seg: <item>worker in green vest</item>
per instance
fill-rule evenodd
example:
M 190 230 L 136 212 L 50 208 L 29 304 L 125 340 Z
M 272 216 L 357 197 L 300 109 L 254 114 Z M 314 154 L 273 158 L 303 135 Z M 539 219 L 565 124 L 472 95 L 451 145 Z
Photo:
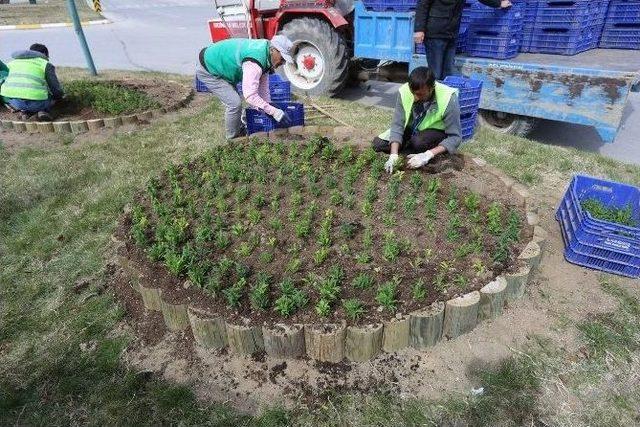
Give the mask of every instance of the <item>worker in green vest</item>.
M 245 135 L 247 131 L 241 121 L 242 115 L 242 100 L 236 88 L 237 83 L 242 83 L 242 89 L 243 95 L 249 105 L 263 111 L 273 117 L 278 122 L 286 125 L 291 121 L 285 111 L 272 105 L 269 93 L 269 75 L 277 68 L 285 63 L 293 63 L 292 53 L 293 45 L 289 39 L 282 35 L 276 35 L 270 40 L 240 39 L 236 38 L 219 41 L 201 50 L 196 70 L 196 78 L 226 106 L 225 119 L 225 130 L 227 139 Z
M 400 87 L 393 118 L 391 128 L 373 140 L 373 148 L 377 151 L 389 153 L 389 158 L 385 165 L 386 171 L 393 174 L 401 152 L 408 154 L 408 160 L 407 167 L 412 168 L 419 168 L 429 163 L 435 156 L 445 153 L 455 153 L 461 142 L 460 110 L 458 101 L 457 90 L 435 81 L 435 77 L 432 71 L 426 67 L 417 67 L 410 73 L 408 82 Z
M 51 121 L 50 109 L 55 101 L 63 98 L 64 93 L 56 75 L 55 68 L 49 61 L 49 53 L 47 47 L 41 44 L 32 44 L 28 50 L 16 52 L 12 55 L 13 60 L 7 64 L 8 74 L 0 89 L 0 94 L 9 109 L 19 114 L 21 120 L 29 119 L 32 115 L 37 115 L 38 120 L 45 121 Z

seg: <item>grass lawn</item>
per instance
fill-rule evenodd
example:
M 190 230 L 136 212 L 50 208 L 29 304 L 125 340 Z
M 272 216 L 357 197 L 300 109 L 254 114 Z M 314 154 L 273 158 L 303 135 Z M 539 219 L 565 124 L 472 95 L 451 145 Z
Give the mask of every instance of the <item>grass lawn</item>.
M 640 398 L 637 376 L 640 365 L 640 302 L 637 294 L 621 287 L 613 277 L 602 275 L 601 288 L 617 301 L 617 310 L 572 325 L 588 356 L 575 361 L 554 343 L 538 340 L 497 365 L 474 371 L 485 386 L 485 393 L 475 397 L 454 395 L 434 402 L 383 395 L 359 396 L 336 394 L 330 403 L 312 412 L 305 409 L 290 411 L 274 408 L 254 418 L 237 414 L 232 408 L 198 402 L 190 389 L 128 370 L 120 359 L 128 340 L 111 333 L 124 313 L 107 291 L 103 292 L 108 275 L 106 266 L 113 255 L 110 238 L 123 207 L 148 180 L 172 163 L 212 149 L 223 140 L 222 107 L 215 101 L 184 114 L 163 120 L 137 131 L 118 133 L 105 139 L 80 137 L 57 144 L 8 150 L 0 147 L 0 425 L 65 425 L 69 424 L 263 426 L 309 425 L 326 426 L 477 425 L 535 425 L 543 417 L 548 425 L 631 425 L 637 422 Z M 549 185 L 563 186 L 575 171 L 583 171 L 640 184 L 640 168 L 569 149 L 546 146 L 523 139 L 483 131 L 464 150 L 481 156 L 530 187 L 542 206 L 553 202 L 542 197 Z M 322 100 L 336 105 L 336 114 L 376 135 L 390 119 L 390 112 L 332 100 Z M 555 390 L 571 390 L 581 409 L 563 417 L 548 409 L 543 398 Z M 74 285 L 80 280 L 89 280 L 89 288 L 74 293 Z
M 72 22 L 67 9 L 66 0 L 37 0 L 37 4 L 33 5 L 28 3 L 12 4 L 6 4 L 0 5 L 0 25 L 33 24 L 37 24 L 67 22 Z M 76 0 L 75 2 L 81 21 L 103 19 L 102 15 L 92 10 L 84 0 Z

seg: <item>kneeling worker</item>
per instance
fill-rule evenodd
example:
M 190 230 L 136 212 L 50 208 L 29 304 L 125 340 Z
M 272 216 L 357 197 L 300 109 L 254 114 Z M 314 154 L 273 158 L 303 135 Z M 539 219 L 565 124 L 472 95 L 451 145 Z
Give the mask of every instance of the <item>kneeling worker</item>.
M 454 154 L 461 143 L 460 109 L 458 101 L 457 90 L 435 81 L 434 73 L 427 67 L 418 67 L 409 74 L 409 82 L 400 87 L 393 118 L 391 128 L 374 139 L 373 144 L 374 150 L 391 154 L 385 165 L 386 172 L 393 173 L 400 152 L 409 154 L 408 168 L 418 168 L 424 166 L 435 156 L 446 152 Z
M 242 113 L 241 99 L 236 89 L 236 85 L 241 82 L 244 97 L 250 105 L 267 113 L 280 123 L 287 124 L 289 118 L 283 110 L 277 108 L 270 104 L 269 85 L 269 74 L 273 73 L 275 69 L 286 62 L 293 63 L 292 54 L 293 43 L 283 35 L 276 35 L 270 40 L 258 40 L 234 38 L 220 41 L 212 44 L 200 52 L 198 65 L 196 71 L 196 77 L 226 106 L 225 121 L 226 139 L 244 135 L 246 131 L 241 121 Z
M 22 119 L 26 119 L 36 113 L 39 120 L 50 121 L 51 117 L 49 112 L 53 102 L 63 98 L 64 93 L 58 80 L 54 67 L 49 61 L 49 53 L 47 47 L 41 44 L 32 44 L 28 50 L 16 52 L 12 55 L 14 59 L 7 64 L 9 71 L 7 76 L 0 88 L 0 94 L 9 108 L 14 111 L 20 113 Z

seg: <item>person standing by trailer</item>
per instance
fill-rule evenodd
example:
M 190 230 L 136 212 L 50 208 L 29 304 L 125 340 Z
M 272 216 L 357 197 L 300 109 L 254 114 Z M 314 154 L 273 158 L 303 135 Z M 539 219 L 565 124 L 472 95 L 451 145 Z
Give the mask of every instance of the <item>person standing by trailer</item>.
M 293 63 L 292 54 L 293 44 L 289 39 L 282 35 L 276 35 L 270 40 L 257 40 L 236 38 L 219 41 L 201 50 L 196 70 L 196 77 L 226 106 L 225 119 L 225 130 L 227 139 L 245 135 L 246 131 L 241 121 L 242 111 L 242 104 L 240 96 L 236 89 L 236 85 L 241 82 L 245 99 L 252 106 L 263 111 L 273 117 L 276 121 L 285 125 L 291 121 L 284 111 L 270 104 L 269 83 L 269 74 L 286 62 Z
M 414 34 L 414 41 L 418 44 L 424 43 L 428 65 L 434 73 L 437 80 L 443 80 L 446 76 L 455 74 L 455 67 L 454 63 L 458 36 L 465 0 L 418 0 L 415 13 Z M 511 0 L 478 0 L 483 4 L 496 8 L 508 8 L 512 6 Z

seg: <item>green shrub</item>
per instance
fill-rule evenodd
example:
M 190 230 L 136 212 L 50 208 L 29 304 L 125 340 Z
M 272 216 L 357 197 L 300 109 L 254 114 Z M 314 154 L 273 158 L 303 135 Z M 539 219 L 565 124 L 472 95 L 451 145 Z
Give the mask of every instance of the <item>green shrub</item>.
M 108 115 L 118 115 L 132 113 L 157 108 L 160 106 L 157 102 L 151 99 L 148 95 L 141 91 L 125 87 L 114 82 L 93 81 L 85 80 L 76 80 L 74 81 L 66 82 L 64 86 L 67 97 L 67 102 L 80 107 L 91 108 L 97 112 Z

